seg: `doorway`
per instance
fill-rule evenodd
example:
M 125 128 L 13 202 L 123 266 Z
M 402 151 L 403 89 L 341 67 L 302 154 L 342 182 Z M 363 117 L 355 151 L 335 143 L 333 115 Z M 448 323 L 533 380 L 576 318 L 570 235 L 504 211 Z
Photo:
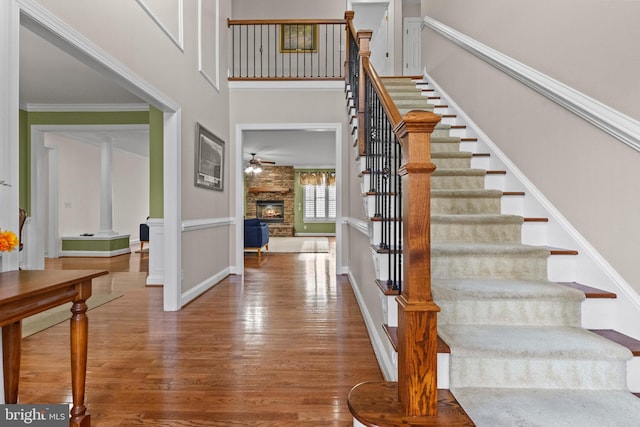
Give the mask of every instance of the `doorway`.
M 247 136 L 249 132 L 270 132 L 275 131 L 298 132 L 323 132 L 330 136 L 335 153 L 336 187 L 336 272 L 342 272 L 342 251 L 341 247 L 342 237 L 342 221 L 341 186 L 343 182 L 342 171 L 342 156 L 341 149 L 342 127 L 341 123 L 320 124 L 316 123 L 300 123 L 270 124 L 240 124 L 236 126 L 236 158 L 238 162 L 236 169 L 235 181 L 239 187 L 236 192 L 236 226 L 236 246 L 237 274 L 242 274 L 244 270 L 244 243 L 243 228 L 245 207 L 244 206 L 244 175 L 245 163 L 243 154 L 249 146 L 247 142 Z M 300 141 L 292 133 L 292 141 Z

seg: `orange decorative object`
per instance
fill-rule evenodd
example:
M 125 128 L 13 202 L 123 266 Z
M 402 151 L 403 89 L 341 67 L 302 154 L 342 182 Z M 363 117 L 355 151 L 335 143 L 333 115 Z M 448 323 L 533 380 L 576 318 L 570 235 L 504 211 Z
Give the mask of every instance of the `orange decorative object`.
M 18 238 L 17 238 L 16 234 L 11 231 L 3 231 L 0 227 L 0 252 L 11 251 L 18 246 L 19 242 Z

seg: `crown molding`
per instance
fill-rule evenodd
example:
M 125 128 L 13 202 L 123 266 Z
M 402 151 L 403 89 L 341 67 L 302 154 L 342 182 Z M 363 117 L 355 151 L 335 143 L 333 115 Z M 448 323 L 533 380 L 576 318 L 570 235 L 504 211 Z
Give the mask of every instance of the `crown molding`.
M 20 109 L 30 112 L 112 112 L 135 111 L 149 111 L 149 104 L 54 104 L 20 103 Z

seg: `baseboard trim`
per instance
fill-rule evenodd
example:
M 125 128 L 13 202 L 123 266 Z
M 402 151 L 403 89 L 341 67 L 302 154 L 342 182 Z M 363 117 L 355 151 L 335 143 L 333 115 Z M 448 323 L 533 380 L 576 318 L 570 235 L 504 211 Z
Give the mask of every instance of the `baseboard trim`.
M 187 291 L 181 294 L 181 307 L 183 307 L 187 304 L 192 301 L 217 284 L 225 278 L 231 274 L 229 266 L 218 273 L 206 279 Z
M 393 362 L 388 356 L 382 340 L 387 340 L 386 336 L 381 337 L 377 332 L 376 326 L 373 321 L 362 295 L 358 287 L 354 276 L 350 270 L 347 274 L 353 291 L 359 306 L 368 331 L 377 360 L 386 381 L 397 381 L 397 369 Z
M 125 248 L 111 251 L 61 251 L 60 254 L 61 257 L 112 257 L 121 255 L 131 253 L 131 248 Z

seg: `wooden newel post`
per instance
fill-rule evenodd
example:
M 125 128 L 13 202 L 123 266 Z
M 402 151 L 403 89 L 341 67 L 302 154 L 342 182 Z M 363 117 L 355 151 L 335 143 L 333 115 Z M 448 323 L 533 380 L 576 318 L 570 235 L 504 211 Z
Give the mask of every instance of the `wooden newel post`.
M 350 41 L 351 29 L 353 25 L 354 11 L 345 11 L 344 18 L 346 22 L 345 29 L 345 54 L 344 73 L 346 84 L 349 84 L 350 74 L 349 61 L 351 57 L 351 45 Z
M 402 149 L 402 163 L 399 173 L 402 179 L 403 227 L 403 273 L 402 292 L 398 299 L 398 396 L 407 416 L 437 416 L 438 397 L 437 384 L 437 314 L 441 309 L 433 302 L 431 289 L 430 252 L 430 177 L 436 166 L 431 162 L 430 151 L 430 136 L 440 119 L 438 115 L 424 111 L 410 111 L 396 128 Z

